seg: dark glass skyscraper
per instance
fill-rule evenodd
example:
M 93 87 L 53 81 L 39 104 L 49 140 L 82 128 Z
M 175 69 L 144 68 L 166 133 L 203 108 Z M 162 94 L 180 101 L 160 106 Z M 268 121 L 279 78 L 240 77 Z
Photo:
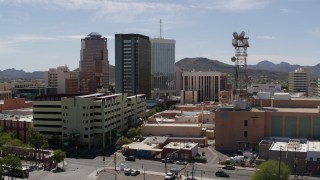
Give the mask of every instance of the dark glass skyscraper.
M 115 89 L 116 93 L 128 93 L 128 95 L 144 94 L 148 97 L 150 97 L 151 91 L 151 49 L 149 37 L 143 35 L 137 34 L 116 34 L 115 37 Z
M 80 60 L 79 65 L 79 83 L 81 92 L 93 93 L 97 92 L 97 89 L 103 88 L 107 89 L 109 86 L 109 66 L 108 55 L 107 42 L 107 38 L 103 37 L 99 34 L 95 32 L 92 32 L 86 37 L 81 40 Z

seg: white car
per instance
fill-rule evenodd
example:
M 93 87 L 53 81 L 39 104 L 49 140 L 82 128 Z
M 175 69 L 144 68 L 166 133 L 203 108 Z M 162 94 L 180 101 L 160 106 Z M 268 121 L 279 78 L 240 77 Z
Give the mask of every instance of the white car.
M 130 168 L 125 168 L 124 170 L 124 174 L 127 175 L 131 175 L 131 173 L 132 169 Z
M 141 174 L 140 173 L 140 171 L 138 170 L 132 169 L 131 171 L 131 175 L 134 176 Z
M 175 175 L 171 172 L 168 172 L 165 176 L 165 180 L 171 180 L 175 179 Z

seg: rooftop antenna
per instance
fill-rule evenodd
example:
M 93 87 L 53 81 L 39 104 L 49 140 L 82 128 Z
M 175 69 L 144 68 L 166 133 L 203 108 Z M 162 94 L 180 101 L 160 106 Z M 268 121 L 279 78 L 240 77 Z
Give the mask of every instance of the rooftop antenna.
M 162 20 L 160 18 L 160 38 L 162 38 Z

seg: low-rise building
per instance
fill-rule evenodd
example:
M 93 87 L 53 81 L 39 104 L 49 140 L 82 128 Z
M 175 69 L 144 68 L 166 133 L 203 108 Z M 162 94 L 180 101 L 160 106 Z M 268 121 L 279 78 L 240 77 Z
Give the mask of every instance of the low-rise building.
M 2 112 L 8 110 L 12 110 L 24 108 L 31 108 L 32 106 L 32 102 L 26 102 L 24 98 L 14 98 L 16 99 L 9 98 L 11 99 L 6 99 L 3 101 L 0 100 L 0 112 Z
M 171 157 L 175 159 L 179 159 L 190 160 L 194 158 L 198 153 L 198 143 L 188 142 L 170 142 L 170 143 L 163 147 L 163 149 L 161 155 L 162 158 L 169 157 Z
M 9 132 L 15 134 L 17 138 L 26 143 L 28 142 L 28 130 L 33 127 L 33 124 L 32 119 L 33 119 L 32 115 L 25 116 L 11 115 L 7 115 L 1 114 L 0 117 L 0 128 L 5 132 Z
M 305 98 L 293 98 L 288 100 L 276 99 L 277 100 L 271 99 L 272 107 L 254 107 L 247 109 L 236 109 L 232 106 L 221 106 L 215 113 L 215 148 L 218 149 L 241 150 L 246 150 L 257 151 L 260 140 L 266 137 L 273 137 L 302 138 L 320 139 L 320 118 L 318 105 L 320 104 L 320 99 L 316 98 L 315 99 Z

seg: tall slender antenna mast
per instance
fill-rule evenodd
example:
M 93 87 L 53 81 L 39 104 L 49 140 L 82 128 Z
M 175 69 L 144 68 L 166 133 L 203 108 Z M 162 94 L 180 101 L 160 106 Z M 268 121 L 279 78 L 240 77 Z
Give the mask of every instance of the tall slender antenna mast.
M 160 18 L 160 38 L 162 38 L 162 20 Z

